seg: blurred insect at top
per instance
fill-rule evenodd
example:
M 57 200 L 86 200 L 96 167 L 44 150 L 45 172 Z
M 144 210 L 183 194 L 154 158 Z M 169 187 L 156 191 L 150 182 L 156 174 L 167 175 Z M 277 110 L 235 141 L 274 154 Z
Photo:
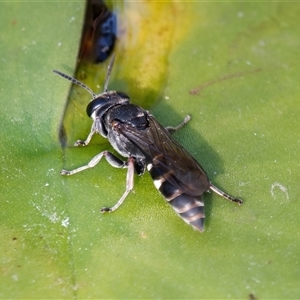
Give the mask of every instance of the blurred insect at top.
M 113 49 L 116 40 L 117 24 L 117 19 L 115 14 L 108 10 L 105 4 L 100 0 L 89 0 L 87 3 L 86 15 L 85 18 L 85 23 L 83 31 L 79 56 L 79 61 L 87 61 L 91 63 L 99 63 L 105 61 L 109 56 Z

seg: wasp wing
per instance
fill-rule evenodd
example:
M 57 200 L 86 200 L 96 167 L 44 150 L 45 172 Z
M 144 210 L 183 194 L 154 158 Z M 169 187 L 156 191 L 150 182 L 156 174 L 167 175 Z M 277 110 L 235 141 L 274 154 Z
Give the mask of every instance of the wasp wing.
M 149 126 L 145 129 L 140 129 L 130 126 L 132 125 L 121 123 L 118 127 L 118 132 L 123 135 L 139 148 L 144 154 L 146 158 L 146 163 L 156 169 L 156 173 L 177 188 L 183 193 L 193 196 L 199 196 L 209 189 L 209 181 L 205 172 L 199 164 L 169 133 L 150 113 L 147 117 L 148 118 Z

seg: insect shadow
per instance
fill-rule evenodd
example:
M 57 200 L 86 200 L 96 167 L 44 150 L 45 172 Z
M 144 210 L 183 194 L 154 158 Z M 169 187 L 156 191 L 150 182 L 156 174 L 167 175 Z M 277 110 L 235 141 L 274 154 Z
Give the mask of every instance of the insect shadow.
M 224 165 L 222 160 L 219 155 L 215 150 L 199 132 L 191 127 L 194 127 L 193 122 L 201 123 L 201 121 L 197 122 L 199 115 L 191 112 L 191 120 L 188 124 L 173 135 L 174 139 L 178 141 L 201 165 L 208 175 L 209 179 L 214 182 L 218 176 L 225 173 Z M 172 101 L 169 100 L 170 104 L 169 104 L 164 100 L 160 100 L 158 105 L 156 105 L 150 110 L 160 123 L 164 126 L 176 125 L 185 117 L 174 110 L 172 106 Z M 222 201 L 222 199 L 212 193 L 205 193 L 204 197 L 205 207 L 205 224 L 209 225 L 211 217 L 211 213 L 213 205 L 213 201 Z M 187 94 L 187 98 L 191 97 Z M 201 119 L 203 119 L 203 115 L 201 115 Z M 184 113 L 190 113 L 188 111 Z

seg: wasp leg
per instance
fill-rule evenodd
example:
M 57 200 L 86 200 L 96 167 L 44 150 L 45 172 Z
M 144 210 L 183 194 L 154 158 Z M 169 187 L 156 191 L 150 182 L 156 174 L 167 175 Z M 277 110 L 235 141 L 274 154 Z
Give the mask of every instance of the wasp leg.
M 64 170 L 63 170 L 59 173 L 62 175 L 72 175 L 87 169 L 92 168 L 98 164 L 102 158 L 104 156 L 108 163 L 112 166 L 118 168 L 126 168 L 127 166 L 127 162 L 125 162 L 116 157 L 115 155 L 108 151 L 103 151 L 94 157 L 88 164 L 78 168 L 70 171 Z
M 191 116 L 189 115 L 187 115 L 183 121 L 182 123 L 181 123 L 177 126 L 176 127 L 170 126 L 165 127 L 166 130 L 171 134 L 175 133 L 177 131 L 187 124 L 191 119 Z
M 95 127 L 95 123 L 93 123 L 91 130 L 87 138 L 85 139 L 87 140 L 77 140 L 74 144 L 74 146 L 84 146 L 88 145 L 91 140 L 93 136 L 96 132 Z
M 243 203 L 243 201 L 241 199 L 235 198 L 228 194 L 224 192 L 215 186 L 210 182 L 209 183 L 209 188 L 214 192 L 226 199 L 233 202 L 238 203 L 240 205 L 244 204 Z
M 125 199 L 133 188 L 134 184 L 134 167 L 135 159 L 130 157 L 127 162 L 126 164 L 128 168 L 126 180 L 126 189 L 124 193 L 117 203 L 112 207 L 111 208 L 107 207 L 103 207 L 101 210 L 102 213 L 108 212 L 112 212 L 119 208 L 119 206 L 123 203 Z

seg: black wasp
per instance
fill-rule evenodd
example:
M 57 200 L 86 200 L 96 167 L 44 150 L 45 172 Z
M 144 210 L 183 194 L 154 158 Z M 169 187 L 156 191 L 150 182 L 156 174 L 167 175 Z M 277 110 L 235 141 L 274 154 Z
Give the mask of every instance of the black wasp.
M 126 190 L 123 195 L 113 207 L 109 208 L 105 207 L 100 210 L 104 212 L 111 212 L 116 210 L 123 202 L 133 188 L 134 174 L 143 175 L 146 168 L 150 173 L 156 187 L 179 216 L 194 228 L 202 232 L 204 228 L 204 208 L 203 193 L 210 190 L 231 201 L 242 204 L 242 200 L 233 197 L 220 190 L 210 182 L 206 173 L 196 160 L 172 137 L 173 133 L 183 127 L 191 118 L 187 116 L 182 123 L 175 127 L 164 127 L 147 111 L 136 105 L 130 104 L 130 100 L 126 93 L 106 90 L 114 61 L 114 56 L 109 65 L 104 87 L 104 92 L 97 95 L 88 87 L 79 81 L 56 70 L 54 72 L 87 90 L 93 97 L 86 109 L 87 115 L 93 119 L 93 124 L 90 132 L 85 141 L 79 140 L 75 142 L 75 146 L 87 146 L 96 132 L 108 139 L 110 143 L 117 152 L 128 159 L 124 162 L 107 150 L 97 155 L 86 165 L 70 171 L 62 170 L 61 175 L 71 175 L 93 167 L 104 157 L 111 166 L 118 168 L 127 168 Z

